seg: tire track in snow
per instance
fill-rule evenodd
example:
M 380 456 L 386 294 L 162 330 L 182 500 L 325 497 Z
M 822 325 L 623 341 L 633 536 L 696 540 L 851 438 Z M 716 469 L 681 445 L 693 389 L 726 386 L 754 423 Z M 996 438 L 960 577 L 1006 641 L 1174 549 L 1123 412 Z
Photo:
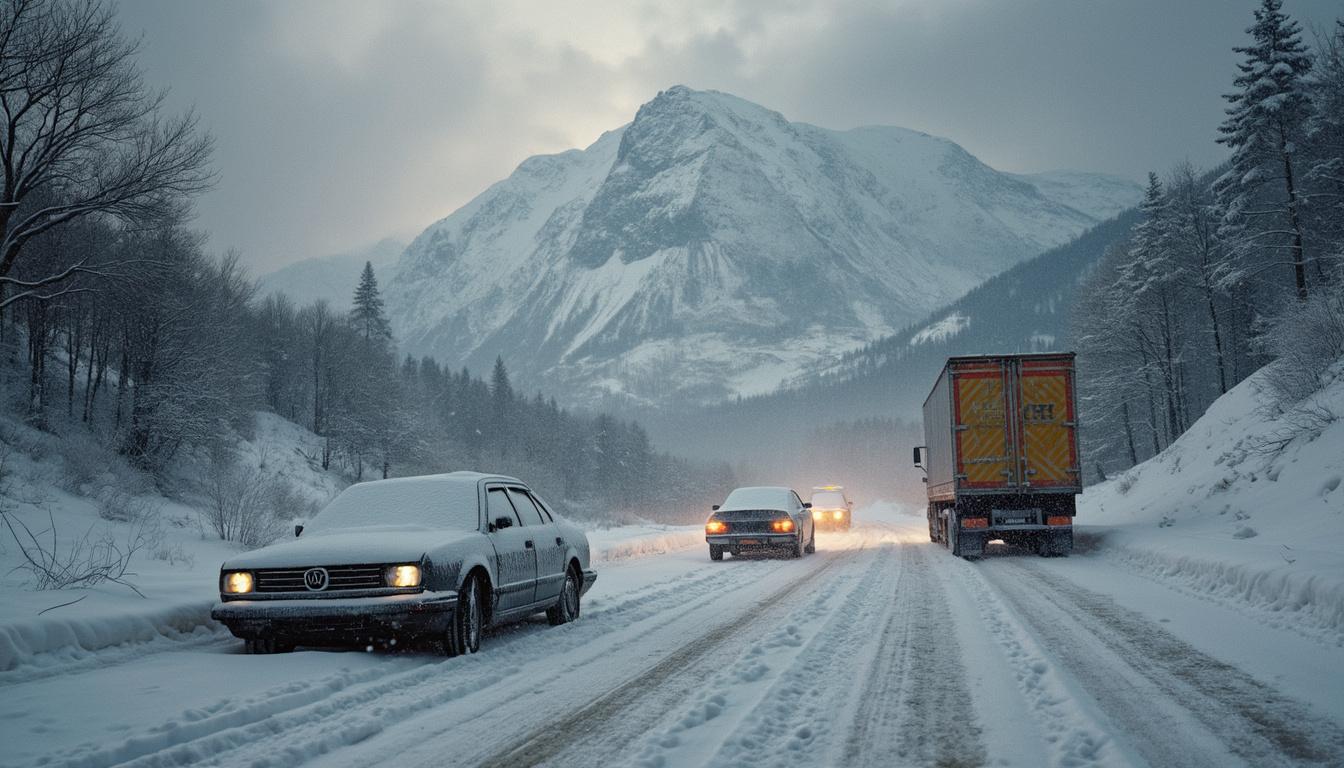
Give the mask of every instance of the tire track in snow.
M 879 646 L 867 673 L 840 762 L 845 765 L 882 767 L 894 765 L 982 766 L 986 759 L 980 728 L 973 720 L 974 709 L 953 621 L 942 582 L 932 574 L 927 545 L 901 545 L 903 565 L 892 596 L 895 606 L 881 630 Z
M 538 632 L 546 632 L 548 652 L 562 654 L 567 650 L 580 650 L 600 636 L 654 619 L 650 632 L 697 604 L 698 597 L 718 591 L 734 575 L 720 570 L 698 572 L 652 589 L 641 589 L 587 614 L 582 621 L 559 629 L 527 624 L 505 626 L 478 655 L 453 659 L 426 656 L 426 663 L 389 675 L 386 669 L 343 670 L 320 679 L 290 682 L 247 697 L 186 711 L 181 716 L 111 745 L 104 744 L 51 756 L 47 764 L 99 768 L 120 764 L 175 766 L 210 761 L 235 764 L 241 760 L 237 752 L 252 753 L 254 765 L 294 765 L 306 759 L 371 737 L 403 713 L 410 714 L 428 704 L 450 701 L 506 680 L 524 668 L 517 659 L 535 659 L 530 651 Z M 742 563 L 753 573 L 768 574 L 783 563 L 759 562 Z M 260 657 L 272 661 L 284 657 Z
M 510 748 L 500 750 L 480 764 L 502 768 L 561 763 L 556 758 L 570 754 L 582 765 L 590 765 L 594 759 L 591 746 L 584 743 L 594 736 L 608 748 L 629 745 L 631 722 L 636 736 L 659 722 L 661 716 L 703 683 L 702 667 L 698 662 L 741 636 L 747 636 L 778 618 L 778 614 L 787 608 L 793 597 L 806 594 L 800 589 L 845 558 L 837 555 L 825 559 L 818 567 L 802 573 L 738 610 L 733 617 L 686 642 L 648 669 L 592 700 L 566 717 L 547 723 Z M 631 716 L 642 706 L 647 707 L 632 722 Z M 681 685 L 671 684 L 679 676 Z
M 1203 729 L 1213 741 L 1250 765 L 1344 765 L 1344 731 L 1298 702 L 1236 668 L 1194 648 L 1143 615 L 1123 607 L 1106 596 L 1056 578 L 1039 567 L 1007 558 L 984 564 L 1004 576 L 992 580 L 1015 610 L 1050 647 L 1105 711 L 1119 722 L 1137 752 L 1153 764 L 1228 765 L 1217 753 L 1193 748 Z

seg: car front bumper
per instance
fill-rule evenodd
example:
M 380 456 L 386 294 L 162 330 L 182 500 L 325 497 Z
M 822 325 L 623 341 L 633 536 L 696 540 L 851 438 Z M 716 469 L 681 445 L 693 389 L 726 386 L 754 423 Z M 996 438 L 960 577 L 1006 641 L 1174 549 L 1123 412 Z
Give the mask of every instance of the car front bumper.
M 706 536 L 706 541 L 711 545 L 724 547 L 731 550 L 738 549 L 743 549 L 793 546 L 797 540 L 796 533 L 775 533 L 735 533 Z
M 235 636 L 246 639 L 273 637 L 289 641 L 316 645 L 357 641 L 426 637 L 439 638 L 447 632 L 457 603 L 457 593 L 425 592 L 372 597 L 339 598 L 232 600 L 216 604 L 211 612 L 211 618 L 226 625 Z

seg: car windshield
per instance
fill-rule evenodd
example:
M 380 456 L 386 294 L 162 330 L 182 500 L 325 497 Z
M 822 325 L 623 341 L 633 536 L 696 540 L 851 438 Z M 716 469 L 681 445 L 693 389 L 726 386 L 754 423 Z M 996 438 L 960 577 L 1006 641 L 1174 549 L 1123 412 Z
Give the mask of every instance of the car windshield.
M 355 528 L 406 526 L 454 530 L 479 530 L 477 484 L 473 482 L 430 478 L 407 478 L 354 484 L 339 495 L 313 519 L 308 528 L 316 533 Z
M 836 508 L 845 507 L 846 503 L 843 494 L 837 491 L 819 491 L 814 493 L 811 498 L 811 502 L 814 508 Z

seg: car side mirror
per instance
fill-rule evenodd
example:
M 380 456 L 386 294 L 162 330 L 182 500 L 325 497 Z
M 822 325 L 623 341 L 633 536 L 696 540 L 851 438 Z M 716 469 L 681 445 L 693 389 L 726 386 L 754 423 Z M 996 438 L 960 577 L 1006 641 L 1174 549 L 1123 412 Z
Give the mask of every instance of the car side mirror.
M 299 537 L 304 529 L 304 524 L 296 524 L 294 527 L 294 534 L 296 538 Z
M 924 468 L 927 454 L 927 447 L 923 446 L 918 446 L 913 449 L 913 462 L 915 467 L 920 468 Z
M 513 519 L 507 516 L 500 516 L 495 519 L 494 524 L 494 529 L 497 530 L 513 527 Z
M 711 510 L 712 511 L 717 511 L 719 510 L 721 505 L 715 504 L 716 505 L 712 505 Z
M 802 506 L 803 506 L 804 509 L 811 509 L 813 505 L 812 504 L 811 502 L 803 502 Z

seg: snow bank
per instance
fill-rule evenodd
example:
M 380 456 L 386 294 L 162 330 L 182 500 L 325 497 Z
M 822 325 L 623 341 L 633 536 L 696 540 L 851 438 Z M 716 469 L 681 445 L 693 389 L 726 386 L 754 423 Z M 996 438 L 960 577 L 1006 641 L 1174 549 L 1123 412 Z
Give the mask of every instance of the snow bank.
M 593 563 L 613 562 L 634 558 L 661 554 L 705 545 L 704 530 L 702 526 L 624 526 L 613 528 L 586 531 L 590 546 L 591 559 Z
M 1079 531 L 1098 535 L 1098 551 L 1174 588 L 1260 614 L 1262 620 L 1344 646 L 1344 468 L 1344 418 L 1303 432 L 1301 416 L 1268 414 L 1260 388 L 1261 375 L 1255 375 L 1218 400 L 1191 429 L 1163 453 L 1108 482 L 1088 489 L 1080 500 L 1079 524 L 1103 526 Z M 1315 407 L 1344 416 L 1344 381 L 1333 381 L 1314 400 Z
M 29 618 L 0 616 L 0 673 L 11 672 L 27 665 L 40 668 L 76 662 L 94 652 L 135 643 L 179 642 L 205 634 L 216 635 L 224 630 L 209 618 L 210 609 L 214 602 L 213 595 L 208 599 L 166 604 L 150 600 L 132 610 L 78 611 L 68 615 L 57 613 Z M 46 593 L 53 604 L 78 598 L 78 594 Z M 13 682 L 12 675 L 0 674 L 0 682 Z

